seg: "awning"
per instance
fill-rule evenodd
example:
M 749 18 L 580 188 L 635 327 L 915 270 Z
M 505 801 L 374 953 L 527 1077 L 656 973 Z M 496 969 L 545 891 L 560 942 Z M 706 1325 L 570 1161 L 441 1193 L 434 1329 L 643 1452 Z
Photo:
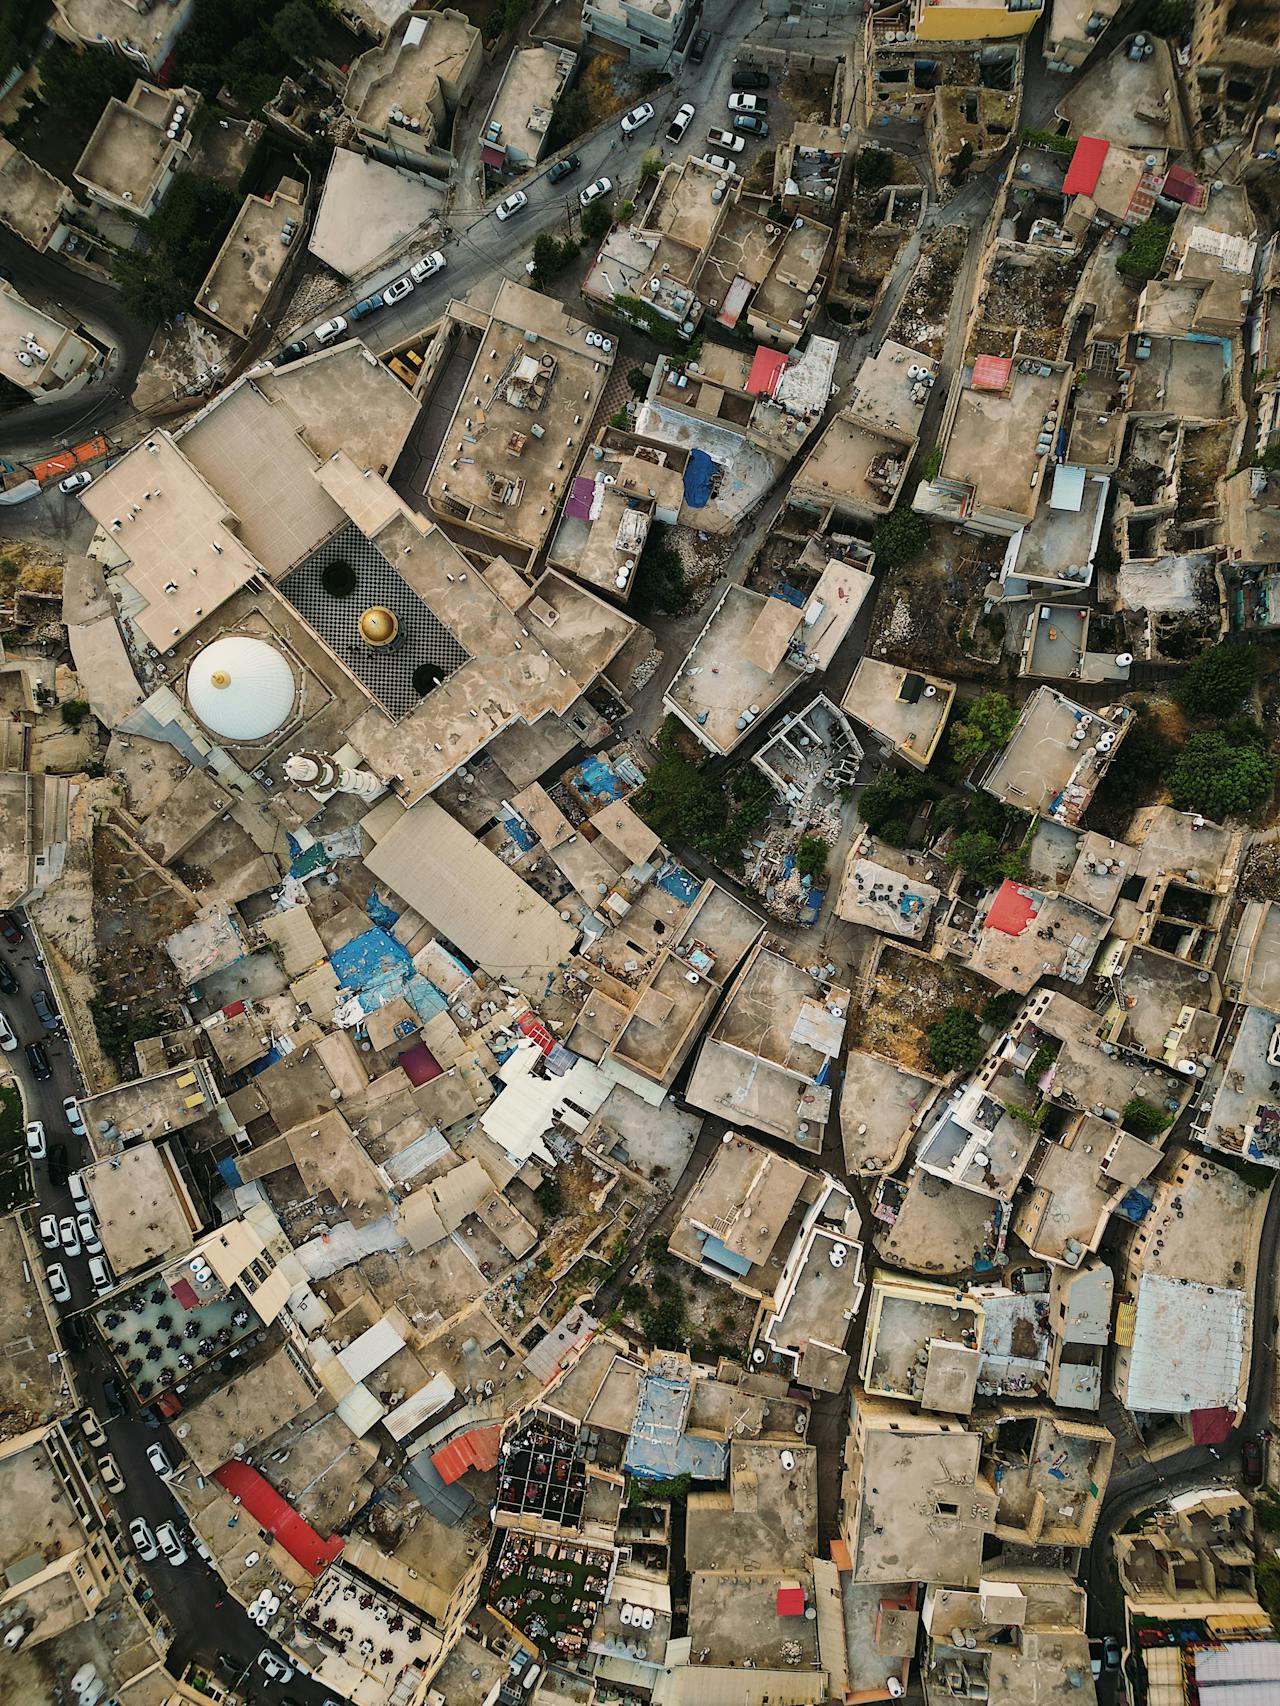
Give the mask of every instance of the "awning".
M 1016 937 L 1024 932 L 1037 914 L 1038 908 L 1036 898 L 1032 892 L 1013 881 L 1005 879 L 988 912 L 984 927 Z
M 1063 193 L 1067 195 L 1092 195 L 1095 191 L 1110 144 L 1107 139 L 1085 136 L 1078 141 L 1063 184 Z
M 234 1458 L 223 1465 L 214 1473 L 214 1478 L 254 1519 L 258 1526 L 280 1543 L 293 1559 L 314 1577 L 318 1577 L 342 1550 L 344 1542 L 338 1535 L 324 1540 L 253 1467 Z
M 1202 1446 L 1217 1446 L 1226 1442 L 1236 1419 L 1232 1410 L 1226 1407 L 1213 1407 L 1191 1411 L 1190 1418 L 1194 1445 Z
M 498 1462 L 502 1433 L 502 1424 L 495 1424 L 471 1429 L 457 1436 L 432 1454 L 431 1462 L 445 1484 L 450 1485 L 472 1468 L 492 1470 Z
M 481 162 L 495 169 L 502 170 L 506 164 L 506 149 L 487 144 L 482 144 L 481 153 Z

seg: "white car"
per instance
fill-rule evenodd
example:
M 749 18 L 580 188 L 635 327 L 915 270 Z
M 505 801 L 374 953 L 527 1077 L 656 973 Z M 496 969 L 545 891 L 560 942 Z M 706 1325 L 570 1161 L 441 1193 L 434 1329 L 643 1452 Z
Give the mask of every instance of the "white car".
M 75 1217 L 82 1245 L 86 1253 L 91 1256 L 100 1255 L 102 1248 L 92 1216 L 89 1212 L 82 1212 Z
M 104 1296 L 113 1289 L 113 1282 L 103 1255 L 91 1255 L 88 1259 L 88 1270 L 90 1280 L 98 1297 Z
M 258 1656 L 256 1662 L 268 1680 L 281 1685 L 288 1683 L 294 1675 L 293 1668 L 282 1658 L 267 1649 L 263 1649 Z
M 172 1467 L 162 1447 L 158 1443 L 154 1442 L 147 1446 L 146 1451 L 147 1459 L 156 1474 L 165 1480 L 172 1475 Z
M 77 1212 L 88 1211 L 91 1207 L 90 1199 L 81 1174 L 73 1171 L 68 1177 L 68 1187 L 72 1201 Z
M 70 1302 L 71 1290 L 64 1267 L 59 1263 L 48 1264 L 46 1271 L 49 1288 L 54 1300 L 60 1303 Z
M 76 1097 L 66 1097 L 63 1103 L 64 1112 L 70 1129 L 73 1134 L 79 1136 L 85 1135 L 85 1127 L 83 1118 L 80 1113 Z
M 0 1048 L 7 1052 L 14 1052 L 18 1047 L 18 1040 L 5 1014 L 0 1011 Z
M 708 130 L 708 139 L 721 153 L 741 153 L 745 147 L 745 142 L 743 137 L 723 128 L 713 127 Z
M 61 1219 L 59 1223 L 60 1242 L 67 1256 L 73 1258 L 80 1255 L 82 1247 L 80 1242 L 77 1224 L 75 1218 L 71 1216 L 66 1216 Z
M 691 103 L 684 103 L 678 110 L 667 127 L 666 136 L 670 142 L 679 142 L 683 137 L 685 132 L 695 116 L 695 106 Z
M 641 103 L 624 115 L 620 122 L 621 128 L 624 135 L 629 135 L 655 118 L 655 110 L 652 104 L 646 101 Z
M 416 262 L 409 268 L 409 276 L 418 284 L 446 269 L 446 259 L 442 252 L 435 251 Z
M 171 1566 L 179 1567 L 187 1561 L 188 1554 L 172 1522 L 167 1521 L 158 1525 L 155 1532 L 155 1538 Z
M 93 482 L 94 474 L 88 471 L 81 470 L 70 474 L 59 481 L 59 490 L 66 494 L 71 494 L 84 489 Z
M 324 346 L 337 340 L 347 331 L 349 325 L 345 317 L 337 316 L 318 326 L 315 331 L 315 336 L 318 344 Z
M 504 222 L 528 206 L 528 198 L 525 192 L 517 189 L 500 202 L 495 209 L 495 216 L 499 222 Z
M 60 1248 L 60 1243 L 57 1218 L 52 1215 L 43 1215 L 39 1221 L 39 1235 L 44 1248 L 48 1250 L 56 1250 Z
M 735 92 L 729 96 L 727 102 L 728 109 L 732 112 L 743 112 L 763 115 L 767 109 L 767 100 L 763 97 L 750 93 Z
M 720 171 L 732 174 L 735 170 L 733 162 L 725 156 L 715 152 L 709 151 L 702 156 L 703 161 L 710 166 Z
M 26 1123 L 26 1143 L 29 1156 L 34 1160 L 42 1160 L 46 1158 L 47 1150 L 45 1130 L 42 1121 L 37 1120 Z
M 153 1561 L 159 1556 L 155 1537 L 146 1521 L 141 1517 L 136 1517 L 129 1522 L 130 1537 L 140 1557 L 147 1562 Z
M 578 197 L 581 207 L 585 208 L 598 198 L 608 194 L 613 188 L 611 179 L 606 176 L 595 180 L 582 188 L 578 193 Z
M 114 1457 L 109 1452 L 98 1459 L 98 1469 L 104 1483 L 110 1492 L 118 1494 L 124 1490 L 125 1482 Z
M 414 282 L 410 276 L 406 275 L 394 281 L 383 289 L 382 296 L 384 305 L 392 305 L 406 297 L 414 290 Z
M 85 1408 L 79 1415 L 80 1426 L 85 1438 L 93 1449 L 103 1449 L 107 1443 L 107 1436 L 96 1414 L 90 1409 Z

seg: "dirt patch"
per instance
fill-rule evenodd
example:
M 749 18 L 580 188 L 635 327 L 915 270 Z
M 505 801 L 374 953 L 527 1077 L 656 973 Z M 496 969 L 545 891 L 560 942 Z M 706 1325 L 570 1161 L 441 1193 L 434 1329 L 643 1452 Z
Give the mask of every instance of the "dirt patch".
M 793 66 L 788 68 L 781 85 L 781 96 L 792 108 L 796 122 L 827 123 L 831 121 L 834 95 L 834 78 L 826 73 Z
M 1208 427 L 1187 429 L 1179 462 L 1175 523 L 1179 529 L 1197 529 L 1217 519 L 1219 482 L 1227 472 L 1236 428 L 1233 422 L 1225 421 Z
M 953 291 L 967 247 L 967 232 L 959 226 L 942 226 L 929 231 L 922 240 L 922 252 L 888 330 L 887 337 L 937 359 L 942 353 Z
M 1264 844 L 1256 844 L 1249 849 L 1244 860 L 1237 892 L 1239 900 L 1266 901 L 1280 901 L 1280 841 L 1272 841 Z
M 1015 257 L 1002 253 L 992 262 L 979 285 L 981 312 L 968 345 L 967 360 L 981 353 L 1009 355 L 1015 353 L 1057 359 L 1070 332 L 1067 323 L 1068 309 L 1088 256 L 1085 249 L 1067 256 L 1048 251 Z
M 996 669 L 1002 655 L 993 633 L 975 632 L 989 583 L 997 577 L 1005 548 L 1004 540 L 972 537 L 935 529 L 929 548 L 919 559 L 887 575 L 878 600 L 870 650 L 875 658 L 944 675 L 966 672 L 978 661 Z M 961 623 L 956 620 L 958 611 L 967 613 Z
M 735 538 L 731 535 L 700 535 L 697 529 L 674 525 L 668 529 L 667 538 L 681 559 L 688 596 L 686 611 L 697 610 L 707 603 L 721 576 L 732 553 Z
M 850 1028 L 849 1047 L 871 1051 L 901 1064 L 909 1070 L 932 1075 L 926 1037 L 928 1027 L 939 1020 L 950 1007 L 959 1006 L 976 1012 L 993 992 L 992 984 L 957 967 L 925 958 L 890 945 L 885 947 L 877 960 L 864 998 Z

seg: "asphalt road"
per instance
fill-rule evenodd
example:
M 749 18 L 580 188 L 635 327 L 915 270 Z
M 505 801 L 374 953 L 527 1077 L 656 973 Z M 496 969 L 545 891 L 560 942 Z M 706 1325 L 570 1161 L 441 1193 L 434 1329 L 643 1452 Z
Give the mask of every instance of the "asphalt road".
M 150 344 L 152 328 L 138 321 L 124 309 L 118 290 L 81 274 L 55 257 L 37 253 L 20 239 L 0 227 L 0 263 L 12 273 L 15 288 L 36 303 L 48 301 L 74 320 L 82 320 L 90 331 L 106 333 L 117 348 L 106 375 L 65 400 L 24 406 L 0 417 L 0 451 L 27 448 L 34 442 L 54 447 L 61 443 L 75 443 L 118 412 L 126 403 Z

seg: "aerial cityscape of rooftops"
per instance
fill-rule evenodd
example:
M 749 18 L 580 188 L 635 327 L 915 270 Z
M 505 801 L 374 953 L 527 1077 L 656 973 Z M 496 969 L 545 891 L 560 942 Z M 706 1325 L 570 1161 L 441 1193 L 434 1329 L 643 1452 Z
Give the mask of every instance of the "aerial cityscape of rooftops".
M 0 1703 L 15 1706 L 1280 1706 L 1280 0 L 0 0 Z

